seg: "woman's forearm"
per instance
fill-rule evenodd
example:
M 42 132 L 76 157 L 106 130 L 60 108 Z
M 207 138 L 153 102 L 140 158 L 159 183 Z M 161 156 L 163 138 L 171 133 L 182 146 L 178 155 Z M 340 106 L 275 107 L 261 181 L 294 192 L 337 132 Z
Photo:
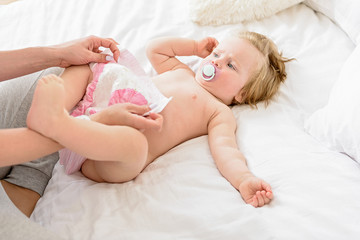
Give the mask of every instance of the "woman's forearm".
M 0 51 L 0 81 L 2 81 L 29 74 L 35 72 L 39 71 L 46 68 L 57 66 L 59 65 L 59 58 L 55 49 L 50 47 L 32 47 L 23 49 L 7 51 Z

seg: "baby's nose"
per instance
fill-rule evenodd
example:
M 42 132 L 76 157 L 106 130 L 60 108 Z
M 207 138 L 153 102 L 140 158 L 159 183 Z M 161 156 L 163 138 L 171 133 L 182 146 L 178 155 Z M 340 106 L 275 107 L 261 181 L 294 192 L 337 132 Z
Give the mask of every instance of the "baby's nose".
M 214 60 L 213 59 L 211 63 L 215 65 L 216 67 L 220 67 L 221 65 L 220 66 L 220 61 L 217 59 Z

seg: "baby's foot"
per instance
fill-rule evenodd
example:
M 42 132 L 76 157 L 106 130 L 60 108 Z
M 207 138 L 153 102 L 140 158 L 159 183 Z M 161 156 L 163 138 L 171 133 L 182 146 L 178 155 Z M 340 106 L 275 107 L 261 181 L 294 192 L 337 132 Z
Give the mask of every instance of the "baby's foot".
M 45 136 L 52 138 L 55 131 L 60 125 L 62 120 L 68 114 L 65 110 L 65 90 L 63 80 L 59 77 L 55 75 L 47 75 L 39 80 L 36 87 L 33 98 L 32 104 L 27 117 L 27 124 L 28 128 L 32 129 L 40 133 Z

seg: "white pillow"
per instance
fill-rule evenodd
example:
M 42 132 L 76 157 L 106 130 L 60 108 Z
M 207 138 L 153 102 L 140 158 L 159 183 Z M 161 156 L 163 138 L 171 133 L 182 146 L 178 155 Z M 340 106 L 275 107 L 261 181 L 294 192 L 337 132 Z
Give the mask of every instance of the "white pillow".
M 191 20 L 201 25 L 218 25 L 239 23 L 243 21 L 249 21 L 271 16 L 282 10 L 299 3 L 303 0 L 189 0 L 189 11 Z
M 357 45 L 360 43 L 360 0 L 306 0 L 305 4 L 312 8 L 316 11 L 320 12 L 327 16 L 335 22 L 346 32 L 353 42 Z
M 358 45 L 343 66 L 338 79 L 333 88 L 330 95 L 328 104 L 323 108 L 313 113 L 305 122 L 305 129 L 317 139 L 327 145 L 330 149 L 345 153 L 360 163 L 360 45 Z

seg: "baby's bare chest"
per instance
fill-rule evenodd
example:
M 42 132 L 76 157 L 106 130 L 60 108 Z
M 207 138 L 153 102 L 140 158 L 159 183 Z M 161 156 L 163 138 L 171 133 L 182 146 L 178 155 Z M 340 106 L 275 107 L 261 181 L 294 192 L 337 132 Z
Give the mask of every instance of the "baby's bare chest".
M 208 133 L 207 128 L 210 118 L 216 109 L 214 101 L 208 93 L 194 82 L 184 79 L 184 81 L 176 81 L 168 78 L 166 79 L 158 79 L 154 81 L 159 90 L 167 97 L 172 97 L 172 99 L 161 113 L 163 117 L 163 129 L 159 132 L 149 132 L 145 133 L 148 139 L 150 151 L 155 149 L 160 150 L 154 152 L 159 152 L 166 151 L 175 146 L 185 141 Z
M 183 87 L 179 86 L 179 88 L 175 89 L 166 89 L 165 94 L 172 97 L 171 101 L 161 114 L 163 115 L 164 119 L 164 133 L 174 136 L 182 136 L 182 138 L 192 137 L 207 134 L 207 126 L 210 118 L 212 114 L 213 108 L 210 104 L 211 101 L 200 91 L 200 92 L 195 89 L 184 86 Z
M 207 104 L 211 95 L 197 83 L 193 77 L 189 75 L 181 74 L 176 74 L 176 70 L 175 72 L 163 74 L 153 79 L 156 86 L 160 91 L 163 94 L 167 97 L 172 97 L 170 104 L 166 107 L 167 109 L 171 108 L 176 111 L 172 111 L 171 114 L 176 115 L 180 114 L 185 115 L 194 114 L 197 112 L 207 110 Z

